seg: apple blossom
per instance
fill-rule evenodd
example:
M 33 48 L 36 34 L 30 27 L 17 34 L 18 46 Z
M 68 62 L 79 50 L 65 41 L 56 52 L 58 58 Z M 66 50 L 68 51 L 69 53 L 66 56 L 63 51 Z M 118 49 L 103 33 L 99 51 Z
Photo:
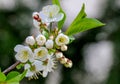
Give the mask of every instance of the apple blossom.
M 55 40 L 55 41 L 58 46 L 61 46 L 69 43 L 69 39 L 68 36 L 62 33 L 58 34 L 58 35 Z
M 59 6 L 55 5 L 50 5 L 43 7 L 42 12 L 41 10 L 39 14 L 41 17 L 43 21 L 44 19 L 44 22 L 49 22 L 47 23 L 53 22 L 57 22 L 63 19 L 64 15 L 63 13 L 59 13 L 60 9 Z
M 15 58 L 19 61 L 23 63 L 27 62 L 28 60 L 32 62 L 34 60 L 33 57 L 33 53 L 31 49 L 27 46 L 20 45 L 16 45 L 14 49 L 15 52 L 17 52 L 15 56 Z

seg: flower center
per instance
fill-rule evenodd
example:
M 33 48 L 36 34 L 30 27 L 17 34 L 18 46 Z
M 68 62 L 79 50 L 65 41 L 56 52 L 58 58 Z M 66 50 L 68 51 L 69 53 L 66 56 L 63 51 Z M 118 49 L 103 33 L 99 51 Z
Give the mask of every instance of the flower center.
M 53 17 L 53 13 L 51 11 L 49 14 L 50 19 L 51 18 Z
M 59 42 L 63 43 L 65 40 L 65 39 L 61 37 L 60 39 L 59 37 Z
M 43 50 L 40 50 L 37 55 L 39 56 L 37 57 L 44 57 L 45 53 Z
M 47 58 L 44 62 L 43 60 L 43 65 L 46 66 L 47 66 L 48 62 L 48 60 Z
M 32 65 L 30 69 L 32 72 L 36 71 L 36 68 L 34 64 L 33 67 Z
M 27 59 L 28 57 L 28 52 L 26 51 L 22 51 L 22 55 L 24 55 L 22 57 L 23 59 Z

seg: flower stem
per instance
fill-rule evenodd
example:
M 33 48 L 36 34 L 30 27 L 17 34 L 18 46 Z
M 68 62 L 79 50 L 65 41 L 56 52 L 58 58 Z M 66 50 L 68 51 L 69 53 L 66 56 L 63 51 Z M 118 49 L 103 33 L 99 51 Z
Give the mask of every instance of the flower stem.
M 3 71 L 4 74 L 6 74 L 12 70 L 19 64 L 21 63 L 18 61 L 16 62 L 12 65 Z
M 52 30 L 52 21 L 50 24 L 50 33 Z

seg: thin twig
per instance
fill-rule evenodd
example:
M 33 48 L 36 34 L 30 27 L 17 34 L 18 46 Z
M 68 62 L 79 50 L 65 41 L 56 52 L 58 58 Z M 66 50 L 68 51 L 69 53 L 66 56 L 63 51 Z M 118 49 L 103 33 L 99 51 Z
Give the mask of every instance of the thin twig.
M 19 63 L 20 65 L 20 62 L 18 61 L 16 62 L 12 65 L 3 71 L 4 75 L 5 74 L 9 72 L 15 68 Z

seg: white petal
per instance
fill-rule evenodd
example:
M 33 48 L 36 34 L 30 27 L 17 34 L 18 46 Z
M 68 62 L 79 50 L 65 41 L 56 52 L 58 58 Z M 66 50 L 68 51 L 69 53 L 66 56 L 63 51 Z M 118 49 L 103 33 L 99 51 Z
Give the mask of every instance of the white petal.
M 63 19 L 64 15 L 63 13 L 61 13 L 57 14 L 54 18 L 54 21 L 58 22 L 59 21 Z
M 30 68 L 30 64 L 25 64 L 24 67 L 25 70 Z
M 42 22 L 46 22 L 46 21 L 48 17 L 43 14 L 43 12 L 39 12 L 39 15 L 42 20 Z
M 49 5 L 44 7 L 43 6 L 42 12 L 48 17 L 53 17 L 58 14 L 58 13 L 60 9 L 57 5 Z
M 30 77 L 34 75 L 33 71 L 32 73 L 28 68 L 28 70 L 25 76 L 28 77 Z
M 39 29 L 40 28 L 39 24 L 40 26 L 40 22 L 37 21 L 33 19 L 33 23 L 35 27 Z
M 45 44 L 46 48 L 51 49 L 53 48 L 53 44 L 54 44 L 53 40 L 47 40 L 47 42 Z
M 31 65 L 35 65 L 36 69 L 36 71 L 42 71 L 44 68 L 45 67 L 41 64 L 43 64 L 42 61 L 35 60 L 35 62 Z
M 22 56 L 22 54 L 21 53 L 17 53 L 15 56 L 16 59 L 21 62 L 24 63 L 28 61 L 28 57 L 27 59 L 23 59 Z
M 34 52 L 35 59 L 43 60 L 46 59 L 47 54 L 48 56 L 48 51 L 45 47 L 42 47 L 35 49 Z M 40 55 L 39 53 L 40 51 Z
M 14 49 L 14 51 L 18 52 L 25 47 L 22 45 L 16 45 Z
M 46 77 L 48 73 L 48 71 L 44 70 L 43 73 L 43 77 Z

